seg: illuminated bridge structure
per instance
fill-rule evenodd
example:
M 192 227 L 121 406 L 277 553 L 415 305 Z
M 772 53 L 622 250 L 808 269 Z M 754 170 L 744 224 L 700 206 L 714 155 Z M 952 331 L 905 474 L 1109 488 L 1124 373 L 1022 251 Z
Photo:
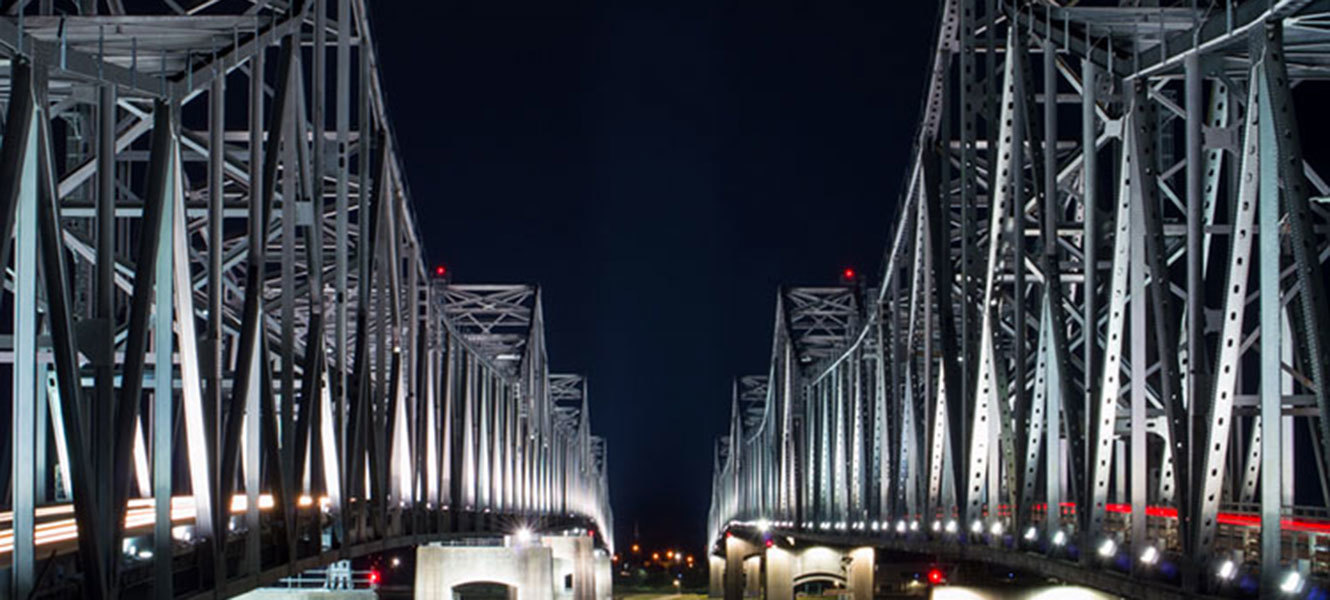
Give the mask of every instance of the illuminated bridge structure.
M 989 563 L 1131 597 L 1233 596 L 1258 592 L 1269 597 L 1323 594 L 1330 567 L 1330 307 L 1326 297 L 1330 154 L 1322 133 L 1330 63 L 1330 2 L 1312 0 L 1161 2 L 946 0 L 941 5 L 917 132 L 878 283 L 820 288 L 784 288 L 778 293 L 770 371 L 738 385 L 731 431 L 718 442 L 708 534 L 727 599 L 743 592 L 744 558 L 817 544 L 917 555 L 925 564 Z M 780 582 L 765 589 L 769 598 L 786 593 Z
M 225 597 L 340 560 L 462 536 L 510 533 L 519 529 L 581 531 L 612 551 L 604 440 L 590 434 L 585 379 L 549 373 L 538 287 L 457 285 L 428 261 L 385 104 L 365 0 L 23 0 L 0 3 L 0 93 L 4 114 L 0 161 L 0 261 L 6 268 L 0 300 L 0 384 L 8 389 L 0 443 L 0 598 Z

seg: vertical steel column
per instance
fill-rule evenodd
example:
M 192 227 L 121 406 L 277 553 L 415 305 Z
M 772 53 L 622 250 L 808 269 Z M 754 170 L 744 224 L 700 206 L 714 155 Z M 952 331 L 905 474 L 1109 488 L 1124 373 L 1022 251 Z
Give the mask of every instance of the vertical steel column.
M 1082 269 L 1083 273 L 1082 296 L 1082 359 L 1081 402 L 1083 423 L 1077 428 L 1068 423 L 1070 429 L 1079 429 L 1087 435 L 1093 430 L 1091 425 L 1094 413 L 1096 381 L 1097 347 L 1099 343 L 1097 273 L 1099 237 L 1098 212 L 1098 161 L 1096 100 L 1098 69 L 1097 64 L 1088 59 L 1081 59 L 1081 93 L 1082 219 Z M 1090 468 L 1094 456 L 1076 454 L 1072 463 Z M 1080 498 L 1084 508 L 1092 494 L 1090 489 L 1076 489 L 1073 498 Z M 1084 531 L 1089 522 L 1087 516 L 1090 511 L 1082 510 L 1077 513 L 1080 531 Z M 1086 469 L 1082 468 L 1077 473 L 1088 482 Z M 1050 432 L 1050 436 L 1058 436 L 1061 432 Z M 1068 435 L 1072 448 L 1077 446 Z M 1093 448 L 1083 443 L 1084 447 Z
M 1259 150 L 1260 160 L 1258 257 L 1260 348 L 1260 456 L 1267 457 L 1260 469 L 1261 480 L 1260 503 L 1261 590 L 1265 595 L 1278 596 L 1281 572 L 1282 471 L 1274 458 L 1282 455 L 1282 367 L 1281 363 L 1282 313 L 1280 215 L 1279 147 L 1276 141 L 1276 124 L 1268 80 L 1270 73 L 1262 69 L 1265 81 L 1254 79 L 1249 84 L 1260 88 L 1259 107 Z
M 208 432 L 206 445 L 210 471 L 210 489 L 215 492 L 221 488 L 218 472 L 220 467 L 218 442 L 221 438 L 222 412 L 223 362 L 226 356 L 224 350 L 223 311 L 225 291 L 223 287 L 223 250 L 225 194 L 224 160 L 225 146 L 225 76 L 219 72 L 212 81 L 209 94 L 208 227 L 208 299 L 206 339 L 207 357 L 207 397 L 204 403 Z M 212 508 L 214 515 L 209 521 L 219 537 L 225 531 L 226 522 L 223 516 L 229 514 L 229 501 L 213 494 Z M 216 582 L 222 580 L 224 564 L 219 555 L 214 567 L 218 567 Z M 198 535 L 215 541 L 214 531 L 196 531 Z M 220 551 L 220 546 L 214 543 L 214 551 Z
M 37 419 L 36 414 L 37 356 L 37 246 L 38 142 L 36 132 L 38 113 L 34 107 L 31 69 L 21 68 L 23 74 L 16 77 L 3 149 L 4 162 L 0 167 L 5 175 L 7 214 L 15 215 L 6 228 L 3 246 L 8 246 L 9 232 L 14 231 L 15 278 L 13 323 L 14 355 L 12 383 L 12 513 L 13 546 L 9 592 L 12 598 L 27 598 L 36 586 L 35 556 L 36 462 Z
M 1205 291 L 1203 277 L 1202 236 L 1203 180 L 1206 168 L 1202 158 L 1203 90 L 1199 51 L 1194 50 L 1184 57 L 1186 174 L 1186 233 L 1185 246 L 1187 290 L 1184 311 L 1186 326 L 1184 337 L 1186 350 L 1185 379 L 1183 393 L 1187 403 L 1187 415 L 1177 415 L 1180 420 L 1174 427 L 1175 438 L 1171 440 L 1174 447 L 1184 450 L 1173 454 L 1176 476 L 1176 504 L 1179 508 L 1179 525 L 1183 553 L 1188 553 L 1194 541 L 1189 532 L 1193 529 L 1191 467 L 1192 457 L 1199 454 L 1195 442 L 1198 434 L 1191 426 L 1200 414 L 1199 403 L 1205 394 L 1201 377 L 1207 357 L 1204 347 L 1203 328 Z
M 104 84 L 99 87 L 96 216 L 97 265 L 96 316 L 103 340 L 112 340 L 115 330 L 115 205 L 116 201 L 115 174 L 116 91 L 114 85 Z M 90 430 L 93 466 L 96 480 L 95 502 L 106 512 L 112 505 L 113 490 L 112 479 L 115 442 L 114 436 L 115 394 L 115 362 L 112 343 L 106 342 L 92 357 L 96 390 Z M 115 519 L 102 519 L 101 540 L 111 539 Z
M 249 259 L 247 267 L 256 271 L 246 275 L 246 305 L 236 374 L 233 378 L 231 412 L 228 417 L 227 448 L 231 447 L 231 439 L 237 436 L 243 423 L 245 435 L 244 465 L 246 496 L 246 529 L 244 558 L 241 562 L 241 572 L 249 575 L 258 574 L 260 563 L 258 493 L 261 482 L 259 392 L 260 370 L 266 350 L 265 330 L 259 320 L 262 311 L 264 282 L 262 257 L 265 253 L 268 212 L 266 202 L 264 166 L 267 160 L 264 145 L 264 92 L 265 54 L 261 49 L 250 60 L 249 114 L 250 186 L 248 220 L 249 239 L 248 244 Z M 224 463 L 222 473 L 224 494 L 220 497 L 223 504 L 229 504 L 235 476 L 234 470 Z
M 337 0 L 337 22 L 335 123 L 337 148 L 334 231 L 334 298 L 335 306 L 334 329 L 335 344 L 333 389 L 336 395 L 334 415 L 337 446 L 341 451 L 338 460 L 338 470 L 343 481 L 353 481 L 348 460 L 351 452 L 347 437 L 348 409 L 348 305 L 350 300 L 348 288 L 349 210 L 349 190 L 350 150 L 349 138 L 350 116 L 350 44 L 352 23 L 350 0 Z M 334 534 L 340 544 L 346 541 L 346 522 L 342 498 L 333 498 Z M 344 487 L 348 496 L 356 494 L 355 489 Z
M 1148 365 L 1146 340 L 1147 336 L 1145 209 L 1144 204 L 1152 199 L 1142 192 L 1145 185 L 1141 177 L 1155 177 L 1152 161 L 1153 155 L 1142 152 L 1141 147 L 1152 142 L 1141 139 L 1154 131 L 1146 122 L 1155 116 L 1144 106 L 1149 100 L 1144 89 L 1146 82 L 1132 81 L 1134 90 L 1128 117 L 1131 129 L 1126 147 L 1127 161 L 1131 168 L 1128 175 L 1131 183 L 1130 204 L 1130 226 L 1133 233 L 1130 237 L 1129 292 L 1130 385 L 1129 398 L 1129 496 L 1131 505 L 1130 544 L 1132 556 L 1140 556 L 1146 542 L 1145 506 L 1147 497 L 1146 482 L 1149 468 L 1146 442 L 1147 379 Z M 1151 272 L 1153 278 L 1164 274 Z M 1103 533 L 1095 530 L 1092 535 Z
M 994 476 L 1001 471 L 1005 477 L 993 477 L 997 484 L 988 490 L 990 519 L 997 521 L 997 504 L 1009 502 L 1001 484 L 1008 479 L 1012 485 L 1006 492 L 1016 494 L 1015 477 L 1020 469 L 1012 450 L 1013 411 L 1015 415 L 1014 422 L 1023 429 L 1028 416 L 1026 388 L 1026 339 L 1028 330 L 1026 320 L 1026 254 L 1027 202 L 1032 196 L 1027 196 L 1025 168 L 1028 161 L 1034 174 L 1029 184 L 1034 196 L 1042 183 L 1037 178 L 1038 167 L 1036 155 L 1039 143 L 1035 129 L 1038 123 L 1033 112 L 1033 80 L 1025 80 L 1029 70 L 1029 57 L 1024 36 L 1013 26 L 1009 40 L 1008 52 L 1017 63 L 1011 72 L 1017 79 L 1014 97 L 1017 103 L 1016 124 L 1013 130 L 1010 209 L 1011 222 L 1007 230 L 1010 236 L 1012 284 L 1011 288 L 1013 315 L 1009 359 L 994 352 L 992 358 L 995 376 L 993 383 L 1005 388 L 1004 371 L 1010 363 L 1012 397 L 997 403 L 999 442 L 993 454 L 998 460 L 989 469 Z M 1045 103 L 1050 102 L 1045 90 Z
M 161 216 L 156 241 L 159 245 L 154 265 L 138 264 L 138 270 L 155 269 L 153 342 L 155 355 L 153 370 L 152 449 L 154 511 L 153 544 L 153 593 L 156 598 L 168 599 L 173 596 L 173 549 L 171 507 L 173 492 L 174 375 L 172 267 L 174 248 L 171 232 L 176 208 L 175 179 L 178 166 L 176 159 L 174 119 L 166 125 L 171 128 L 165 153 L 160 159 L 165 161 L 162 179 L 151 183 L 159 187 L 155 191 L 162 197 L 151 200 L 161 204 Z M 173 115 L 178 108 L 172 103 L 169 109 Z M 193 318 L 192 314 L 181 318 Z

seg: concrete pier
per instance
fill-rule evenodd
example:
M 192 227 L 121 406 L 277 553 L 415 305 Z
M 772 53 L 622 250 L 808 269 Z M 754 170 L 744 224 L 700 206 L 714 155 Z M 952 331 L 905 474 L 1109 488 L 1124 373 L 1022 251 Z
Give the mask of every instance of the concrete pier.
M 741 600 L 745 598 L 761 598 L 765 600 L 793 600 L 795 586 L 814 581 L 821 581 L 844 587 L 855 600 L 872 600 L 874 593 L 875 549 L 867 547 L 843 549 L 818 546 L 787 548 L 779 546 L 761 547 L 749 542 L 732 537 L 726 539 L 726 557 L 710 556 L 710 597 L 723 597 L 727 600 Z
M 508 587 L 512 600 L 610 600 L 612 592 L 612 570 L 608 554 L 594 547 L 592 538 L 583 536 L 547 536 L 519 542 L 511 539 L 503 546 L 452 546 L 434 545 L 417 547 L 416 563 L 415 598 L 419 600 L 455 600 L 455 590 L 460 586 L 475 583 L 497 583 Z

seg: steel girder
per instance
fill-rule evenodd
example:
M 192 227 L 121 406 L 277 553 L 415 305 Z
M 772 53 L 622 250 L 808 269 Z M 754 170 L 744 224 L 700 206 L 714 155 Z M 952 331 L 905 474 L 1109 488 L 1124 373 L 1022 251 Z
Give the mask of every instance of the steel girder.
M 771 378 L 764 411 L 736 412 L 724 454 L 718 455 L 709 528 L 713 541 L 730 525 L 764 521 L 777 528 L 819 536 L 890 536 L 894 547 L 998 546 L 1029 551 L 1145 581 L 1159 577 L 1148 557 L 1162 556 L 1182 567 L 1175 592 L 1221 592 L 1228 580 L 1215 575 L 1220 564 L 1247 562 L 1271 592 L 1294 570 L 1305 578 L 1330 572 L 1313 548 L 1330 522 L 1327 378 L 1325 281 L 1330 187 L 1303 155 L 1293 100 L 1298 84 L 1323 78 L 1330 49 L 1330 2 L 1239 2 L 1215 12 L 1193 11 L 1190 3 L 1144 9 L 1087 1 L 1070 8 L 1043 1 L 949 0 L 942 6 L 919 127 L 880 286 L 845 302 L 832 327 L 795 327 L 793 307 L 807 306 L 807 293 L 794 288 L 779 295 Z M 798 357 L 797 366 L 776 378 L 785 351 Z M 797 420 L 771 409 L 786 394 Z M 786 472 L 796 480 L 768 487 Z
M 49 3 L 14 3 L 0 22 L 1 88 L 6 111 L 0 156 L 0 250 L 8 315 L 0 346 L 12 420 L 2 442 L 0 560 L 9 571 L 1 597 L 229 596 L 314 566 L 391 547 L 414 545 L 463 531 L 504 532 L 512 519 L 588 527 L 608 546 L 612 539 L 604 440 L 591 435 L 585 379 L 549 373 L 539 292 L 531 286 L 457 286 L 430 274 L 382 94 L 364 0 L 257 2 L 245 7 L 198 0 L 165 3 L 160 14 L 127 14 L 113 1 L 110 15 L 83 1 L 81 14 L 55 16 Z

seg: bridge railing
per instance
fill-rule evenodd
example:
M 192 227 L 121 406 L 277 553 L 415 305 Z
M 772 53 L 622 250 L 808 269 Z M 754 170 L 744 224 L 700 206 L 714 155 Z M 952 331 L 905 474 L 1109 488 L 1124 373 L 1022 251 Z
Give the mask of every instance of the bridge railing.
M 98 2 L 6 4 L 0 20 L 0 94 L 5 112 L 0 151 L 0 261 L 5 270 L 0 343 L 0 385 L 8 386 L 9 426 L 0 432 L 0 488 L 8 517 L 0 526 L 6 597 L 232 594 L 337 560 L 466 532 L 575 523 L 611 543 L 604 441 L 590 434 L 585 399 L 556 400 L 546 362 L 538 300 L 527 325 L 500 337 L 520 349 L 513 358 L 469 327 L 492 327 L 485 310 L 466 312 L 467 286 L 452 285 L 428 263 L 380 80 L 368 3 L 361 0 L 133 2 Z
M 1161 578 L 1159 555 L 1180 566 L 1180 585 L 1189 590 L 1222 590 L 1248 569 L 1267 591 L 1328 573 L 1314 551 L 1325 516 L 1291 517 L 1304 507 L 1330 504 L 1330 372 L 1325 344 L 1330 328 L 1325 291 L 1328 218 L 1321 141 L 1297 120 L 1319 100 L 1308 82 L 1323 80 L 1326 2 L 1235 3 L 1210 11 L 1182 1 L 1145 9 L 1112 2 L 943 1 L 916 136 L 878 286 L 862 292 L 788 288 L 779 293 L 769 384 L 762 402 L 736 407 L 730 431 L 718 448 L 708 532 L 714 541 L 732 523 L 930 540 L 1028 549 L 1074 560 L 1087 569 L 1125 570 L 1135 578 Z M 1043 518 L 1040 505 L 1074 506 L 1059 519 Z

